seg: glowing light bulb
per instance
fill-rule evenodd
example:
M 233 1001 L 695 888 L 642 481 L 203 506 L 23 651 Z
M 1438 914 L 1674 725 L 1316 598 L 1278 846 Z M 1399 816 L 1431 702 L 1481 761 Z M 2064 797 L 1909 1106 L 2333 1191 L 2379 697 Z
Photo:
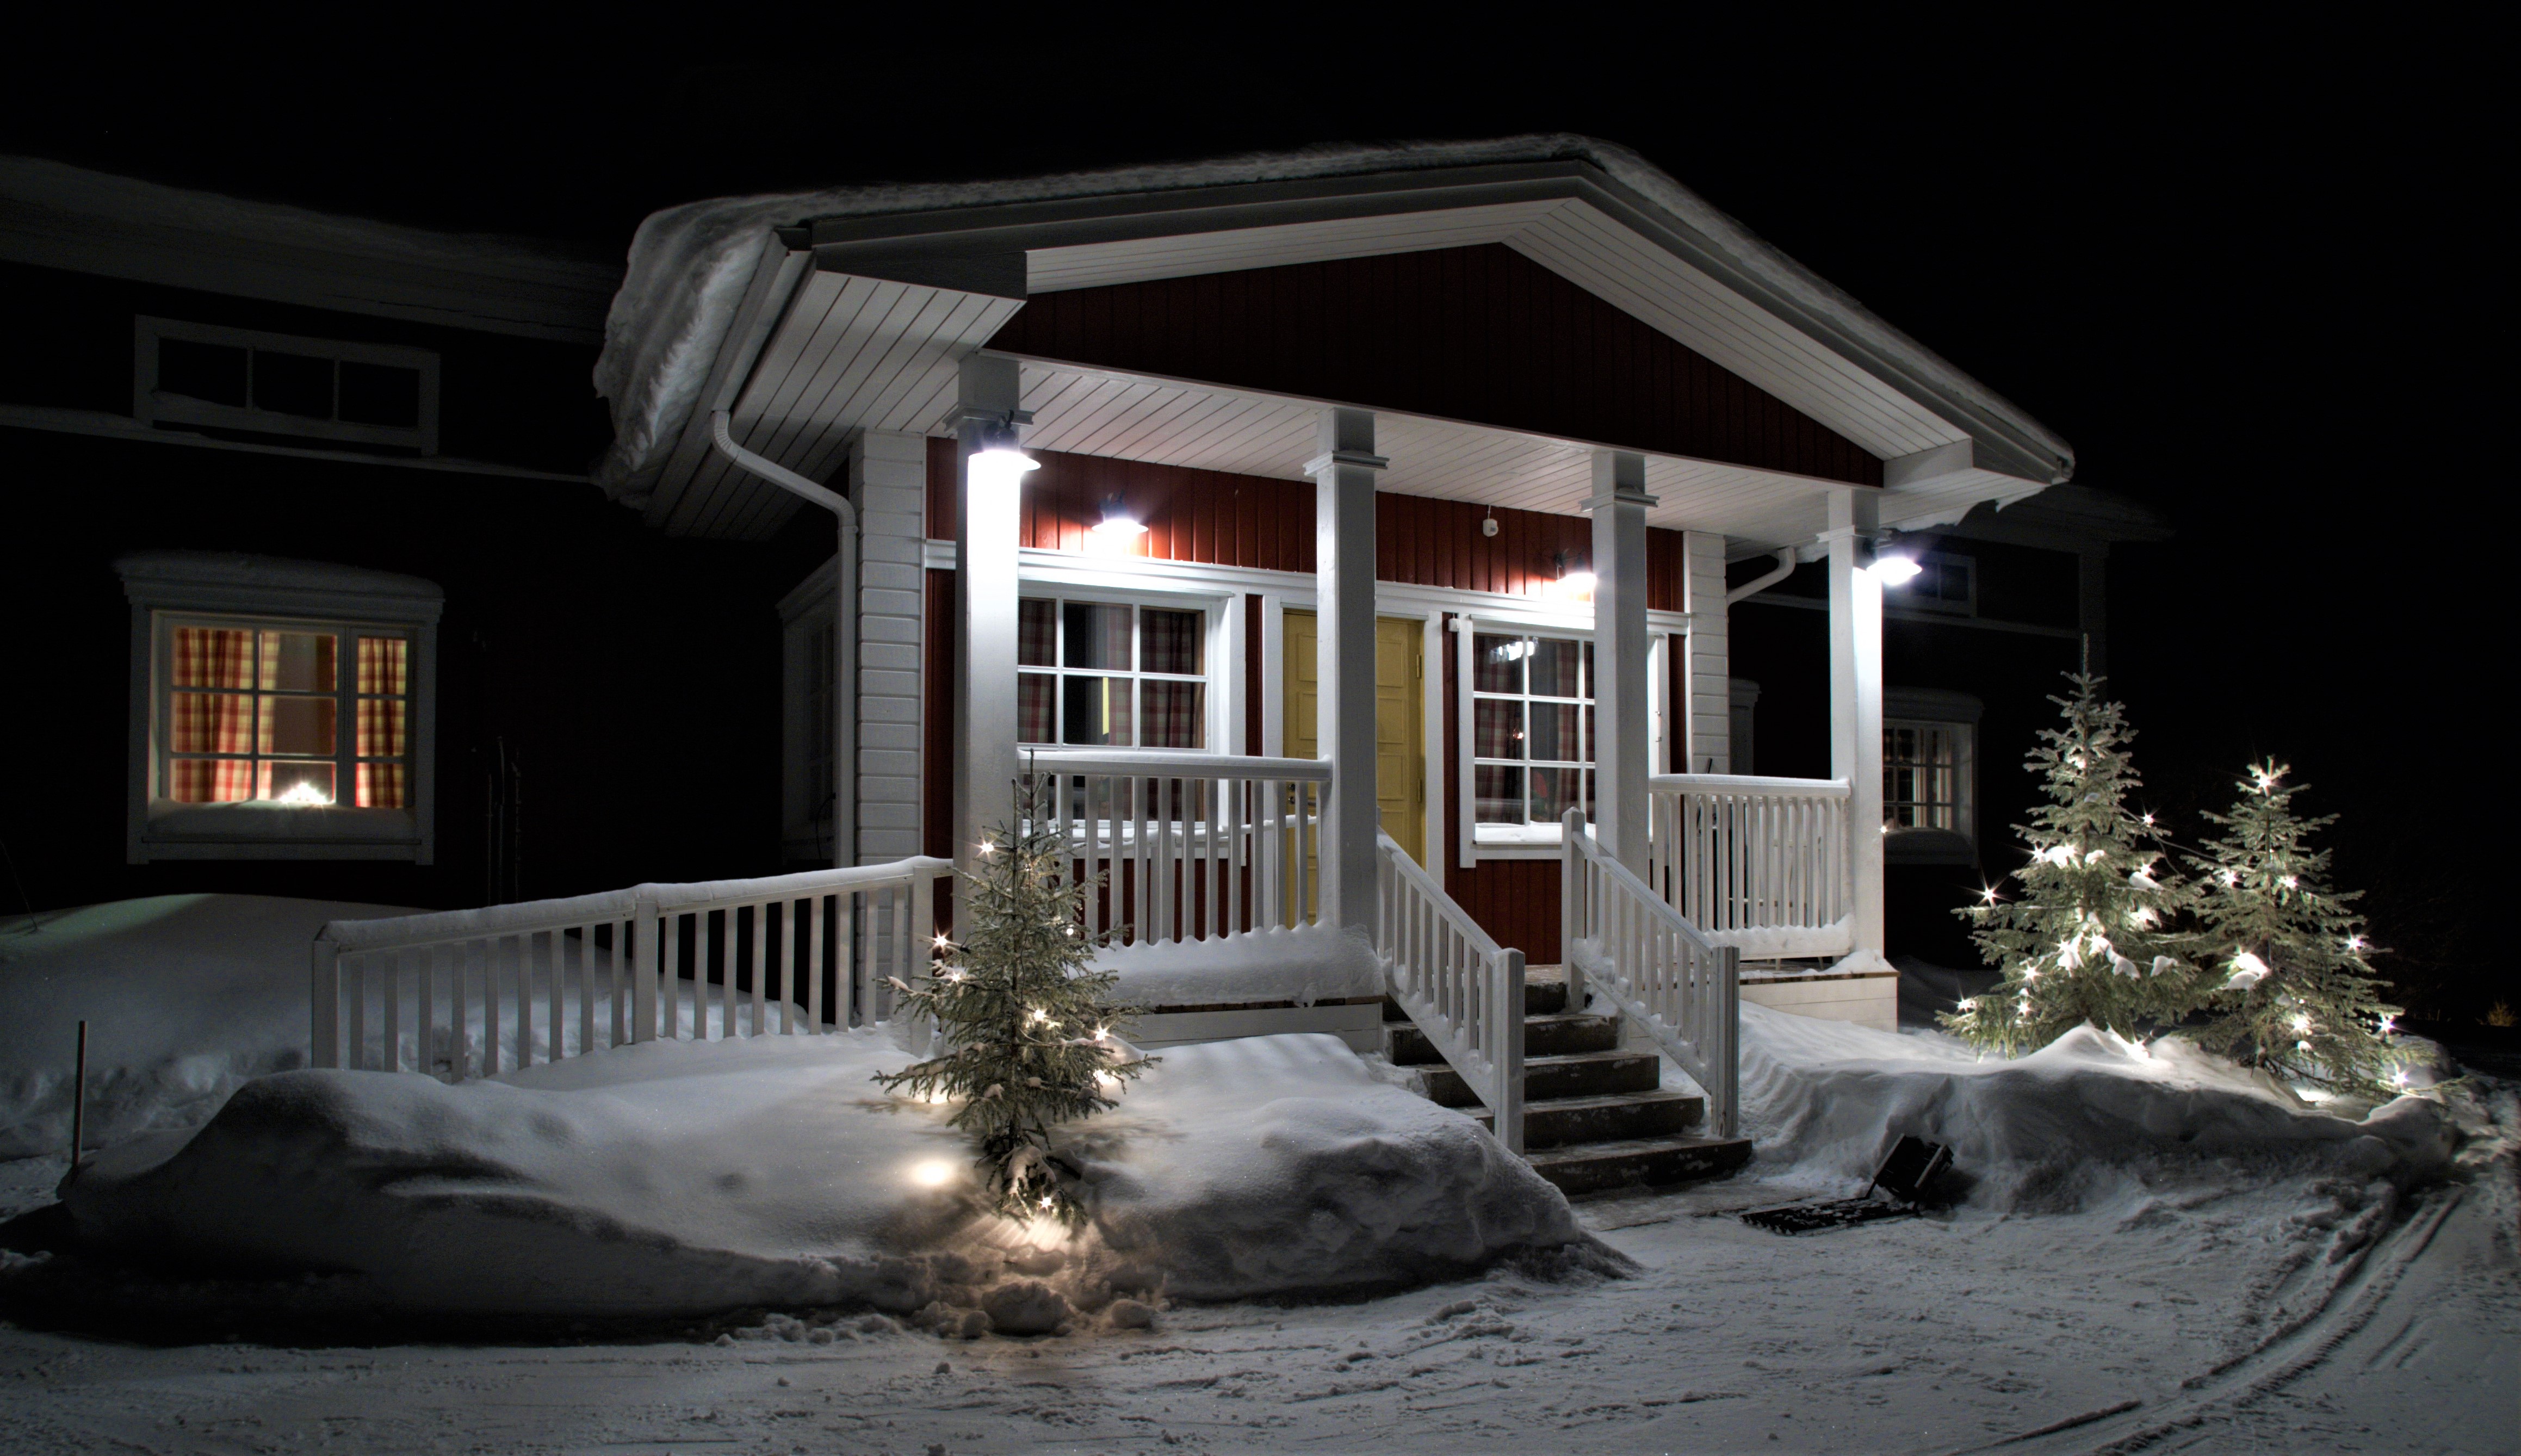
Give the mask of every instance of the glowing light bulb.
M 992 842 L 985 838 L 979 843 L 978 852 L 981 857 L 986 858 L 992 855 L 995 847 Z
M 910 1171 L 910 1180 L 919 1186 L 931 1188 L 940 1187 L 952 1179 L 954 1172 L 952 1164 L 940 1160 L 932 1160 L 916 1164 Z
M 332 797 L 311 782 L 300 781 L 275 801 L 292 806 L 330 806 L 333 802 Z
M 1998 891 L 1991 886 L 1983 888 L 1982 898 L 1984 903 L 1993 904 L 1998 902 Z
M 948 935 L 940 933 L 934 937 L 934 944 L 937 949 L 951 949 L 952 943 Z
M 2392 1079 L 2394 1085 L 2404 1087 L 2409 1085 L 2410 1078 L 2408 1073 L 2404 1068 L 2394 1071 Z
M 2394 1033 L 2396 1028 L 2395 1016 L 2385 1015 L 2379 1019 L 2378 1029 L 2379 1034 L 2386 1036 Z
M 2307 1014 L 2300 1014 L 2293 1018 L 2292 1026 L 2297 1033 L 2308 1033 L 2312 1028 L 2312 1018 Z

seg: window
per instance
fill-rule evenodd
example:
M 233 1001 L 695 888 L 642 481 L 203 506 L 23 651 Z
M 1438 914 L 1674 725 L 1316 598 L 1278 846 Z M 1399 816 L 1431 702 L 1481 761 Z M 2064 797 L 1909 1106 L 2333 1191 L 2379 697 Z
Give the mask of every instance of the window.
M 827 561 L 789 593 L 778 607 L 782 617 L 782 853 L 788 860 L 835 864 L 833 838 L 838 805 L 834 768 L 836 685 L 836 563 Z M 916 735 L 915 719 L 906 732 Z
M 1975 563 L 1973 558 L 1928 551 L 1918 556 L 1919 573 L 1906 582 L 1888 589 L 1887 597 L 1896 605 L 1960 615 L 1975 615 Z
M 1930 690 L 1886 689 L 1883 739 L 1884 813 L 1887 857 L 1894 862 L 1975 864 L 1975 741 L 1981 705 L 1975 698 L 1962 694 Z
M 1207 614 L 1199 610 L 1050 597 L 1026 597 L 1020 601 L 1018 709 L 1019 739 L 1026 744 L 1198 750 L 1208 749 Z
M 299 436 L 352 445 L 435 454 L 439 357 L 432 350 L 288 336 L 143 317 L 136 320 L 134 418 L 147 425 Z
M 1470 703 L 1475 841 L 1484 843 L 1556 842 L 1561 815 L 1573 804 L 1591 816 L 1594 720 L 1591 643 L 1568 638 L 1476 631 L 1472 643 Z
M 429 765 L 435 629 L 441 599 L 435 586 L 407 577 L 301 563 L 190 553 L 152 553 L 116 563 L 135 610 L 130 857 L 327 857 L 430 859 Z

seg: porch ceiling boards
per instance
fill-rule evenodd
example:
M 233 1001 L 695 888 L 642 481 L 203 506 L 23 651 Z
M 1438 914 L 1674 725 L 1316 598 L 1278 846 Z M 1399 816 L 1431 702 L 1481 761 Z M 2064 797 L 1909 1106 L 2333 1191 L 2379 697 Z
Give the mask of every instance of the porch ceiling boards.
M 1123 375 L 1028 359 L 1023 366 L 1023 405 L 1035 415 L 1027 442 L 1047 449 L 1289 479 L 1304 479 L 1303 466 L 1316 454 L 1320 402 Z M 1470 424 L 1384 412 L 1378 416 L 1378 450 L 1392 462 L 1379 486 L 1393 492 L 1564 515 L 1581 515 L 1591 492 L 1591 446 Z M 1746 548 L 1769 549 L 1810 542 L 1823 527 L 1831 482 L 1713 462 L 1649 455 L 1646 483 L 1659 502 L 1647 515 L 1651 525 L 1719 532 Z M 1982 471 L 1962 470 L 1894 486 L 1881 494 L 1885 523 L 1919 525 L 1947 521 L 1981 499 L 2028 493 L 2038 486 Z

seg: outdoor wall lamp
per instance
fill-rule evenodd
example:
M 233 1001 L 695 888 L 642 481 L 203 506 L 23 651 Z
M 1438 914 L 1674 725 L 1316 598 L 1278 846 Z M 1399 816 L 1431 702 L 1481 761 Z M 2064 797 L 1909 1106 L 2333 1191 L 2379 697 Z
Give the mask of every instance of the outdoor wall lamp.
M 1553 558 L 1557 573 L 1553 589 L 1556 594 L 1570 597 L 1585 595 L 1593 591 L 1597 584 L 1596 574 L 1590 570 L 1575 569 L 1567 552 L 1559 552 Z
M 1887 532 L 1862 544 L 1864 553 L 1869 559 L 1859 569 L 1869 571 L 1883 586 L 1898 586 L 1917 576 L 1921 569 L 1918 558 L 1920 547 L 1900 538 L 1894 533 Z
M 1012 420 L 992 420 L 982 428 L 976 440 L 977 448 L 971 458 L 970 467 L 975 475 L 1009 481 L 1038 468 L 1038 462 L 1021 451 L 1015 424 Z
M 1149 531 L 1148 526 L 1130 515 L 1119 495 L 1106 496 L 1102 504 L 1102 518 L 1099 523 L 1089 528 L 1088 534 L 1098 548 L 1107 550 L 1125 549 L 1129 542 Z

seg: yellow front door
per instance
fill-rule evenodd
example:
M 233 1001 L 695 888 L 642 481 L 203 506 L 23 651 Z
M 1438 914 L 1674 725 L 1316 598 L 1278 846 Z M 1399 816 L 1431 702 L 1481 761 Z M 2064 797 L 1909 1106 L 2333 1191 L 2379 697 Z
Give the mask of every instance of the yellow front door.
M 1381 827 L 1419 863 L 1425 864 L 1425 769 L 1423 624 L 1414 619 L 1388 617 L 1377 620 L 1375 711 L 1377 746 L 1376 786 Z M 1291 757 L 1318 757 L 1318 710 L 1317 621 L 1314 613 L 1290 611 L 1284 615 L 1284 752 Z

